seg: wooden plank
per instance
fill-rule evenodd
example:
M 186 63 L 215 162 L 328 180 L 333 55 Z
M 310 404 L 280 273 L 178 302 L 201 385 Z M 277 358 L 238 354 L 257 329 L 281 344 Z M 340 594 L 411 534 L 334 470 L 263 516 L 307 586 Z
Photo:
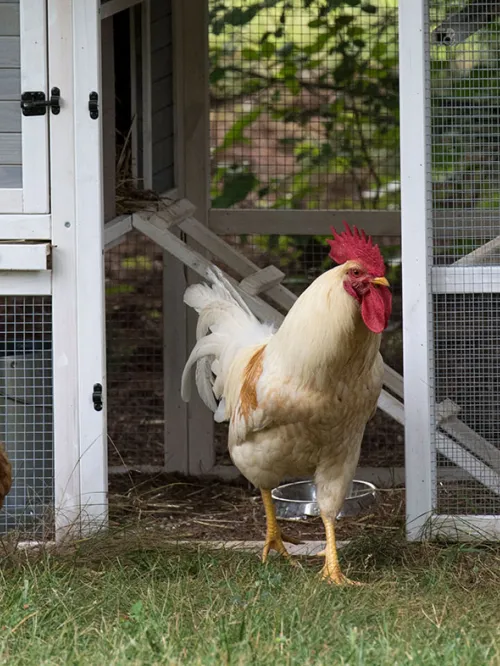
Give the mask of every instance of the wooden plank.
M 21 188 L 13 189 L 0 189 L 0 215 L 8 214 L 9 213 L 18 214 L 23 212 L 23 191 Z
M 171 232 L 161 218 L 154 214 L 134 213 L 133 218 L 133 226 L 144 234 L 203 278 L 209 280 L 209 272 L 213 270 L 213 264 L 201 254 L 189 246 Z M 279 325 L 283 318 L 277 311 L 259 298 L 247 294 L 240 289 L 237 281 L 226 275 L 227 279 L 237 288 L 245 301 L 255 314 L 263 320 Z M 212 465 L 204 467 L 211 470 Z
M 0 166 L 0 189 L 13 189 L 22 188 L 23 183 L 22 172 L 22 166 Z
M 51 65 L 51 76 L 64 93 L 65 109 L 50 124 L 51 154 L 50 166 L 51 174 L 51 201 L 54 265 L 52 306 L 54 430 L 54 494 L 56 541 L 79 532 L 80 508 L 81 500 L 79 466 L 80 457 L 78 411 L 78 331 L 76 293 L 77 258 L 75 212 L 75 141 L 74 92 L 76 88 L 73 67 L 73 0 L 48 0 L 48 48 Z
M 187 270 L 181 262 L 174 261 L 170 256 L 164 260 L 163 282 L 164 316 L 164 333 L 163 348 L 164 370 L 165 427 L 164 432 L 165 470 L 189 474 L 189 430 L 188 425 L 189 413 L 188 404 L 183 401 L 180 394 L 180 381 L 186 360 L 190 352 L 187 341 L 188 337 L 186 310 L 181 294 L 183 294 L 187 286 Z M 174 228 L 173 233 L 177 235 L 179 231 Z
M 20 36 L 20 30 L 19 5 L 18 3 L 14 4 L 10 3 L 8 4 L 0 3 L 0 37 L 7 36 Z
M 50 240 L 51 236 L 51 224 L 50 215 L 4 215 L 0 214 L 0 240 Z
M 151 0 L 151 20 L 156 21 L 167 14 L 172 14 L 172 0 Z
M 457 266 L 454 264 L 450 266 L 434 266 L 431 268 L 432 288 L 432 294 L 483 294 L 500 293 L 500 266 L 468 266 L 461 265 Z
M 101 25 L 102 101 L 103 168 L 103 184 L 104 218 L 106 222 L 116 217 L 116 124 L 115 120 L 116 108 L 115 99 L 116 95 L 114 69 L 115 71 L 114 42 L 114 22 L 111 18 L 102 20 Z
M 165 178 L 160 178 L 160 174 L 164 175 L 168 173 L 166 170 L 169 166 L 173 166 L 174 160 L 174 141 L 173 136 L 158 141 L 154 141 L 152 147 L 152 162 L 153 184 L 155 191 L 161 191 L 174 185 L 173 178 L 169 183 Z
M 151 82 L 154 83 L 164 78 L 168 74 L 172 73 L 173 61 L 172 45 L 169 45 L 160 49 L 154 53 L 154 57 L 151 62 Z M 191 0 L 194 2 L 198 0 Z
M 21 127 L 22 115 L 19 101 L 2 101 L 0 104 L 0 132 L 7 133 L 15 132 L 17 133 L 21 132 Z
M 74 39 L 73 56 L 74 80 L 75 208 L 76 289 L 74 293 L 77 308 L 78 400 L 77 406 L 79 455 L 78 468 L 80 479 L 80 530 L 84 533 L 96 532 L 107 524 L 108 503 L 107 498 L 108 483 L 107 464 L 105 336 L 105 308 L 103 242 L 104 217 L 102 183 L 102 147 L 101 122 L 90 117 L 88 110 L 89 91 L 97 91 L 101 100 L 101 22 L 98 14 L 99 0 L 73 1 L 73 21 Z M 97 409 L 92 400 L 93 387 L 100 383 L 103 391 L 103 409 Z
M 180 262 L 172 261 L 171 255 L 165 250 L 163 257 L 163 275 L 164 329 L 163 337 L 164 360 L 164 407 L 165 421 L 164 440 L 165 470 L 189 473 L 189 416 L 192 410 L 182 399 L 180 393 L 180 385 L 183 368 L 190 352 L 188 345 L 188 323 L 186 309 L 183 303 L 183 294 L 187 285 L 187 270 Z M 185 137 L 184 124 L 184 87 L 185 83 L 183 54 L 184 42 L 183 37 L 184 15 L 185 9 L 182 3 L 176 2 L 173 18 L 175 25 L 173 33 L 176 67 L 174 81 L 176 100 L 176 106 L 174 110 L 176 129 L 176 156 L 174 170 L 176 184 L 183 188 L 185 183 L 183 154 Z M 154 21 L 172 9 L 170 1 L 151 0 L 151 16 Z M 171 326 L 170 310 L 175 314 L 175 326 Z M 179 230 L 175 229 L 174 233 L 178 234 Z M 183 196 L 184 191 L 178 195 Z
M 463 446 L 470 450 L 473 454 L 481 459 L 491 468 L 500 474 L 500 450 L 478 434 L 455 416 L 453 416 L 440 422 L 439 427 L 459 442 Z
M 110 248 L 116 246 L 117 242 L 122 240 L 132 229 L 132 215 L 122 215 L 106 223 L 104 227 L 104 246 L 105 250 L 112 249 Z
M 496 471 L 480 460 L 464 448 L 461 444 L 457 443 L 441 432 L 437 432 L 435 436 L 437 450 L 454 464 L 467 471 L 468 474 L 495 494 L 500 496 L 500 476 Z
M 261 270 L 257 271 L 252 275 L 245 278 L 240 282 L 240 288 L 247 293 L 253 296 L 255 296 L 272 288 L 281 283 L 281 282 L 286 275 L 276 267 L 271 265 Z
M 11 36 L 9 37 L 0 37 L 0 67 L 11 68 L 20 66 L 20 38 L 16 36 L 16 37 Z
M 23 183 L 23 213 L 49 213 L 49 147 L 48 134 L 49 114 L 36 117 L 28 117 L 21 114 L 19 107 L 16 114 L 22 119 Z M 44 90 L 48 95 L 48 59 L 47 46 L 48 42 L 47 29 L 48 24 L 47 13 L 47 0 L 30 0 L 30 2 L 22 2 L 20 6 L 21 32 L 22 36 L 21 47 L 21 58 L 24 65 L 21 70 L 21 87 L 23 91 Z M 57 125 L 62 114 L 51 117 L 51 124 Z M 63 107 L 65 94 L 63 91 Z M 64 91 L 62 84 L 60 88 Z
M 152 122 L 155 138 L 162 139 L 170 136 L 174 137 L 174 109 L 173 104 L 169 106 L 164 106 L 157 111 L 153 111 Z M 154 106 L 157 99 L 153 99 L 153 108 Z M 172 85 L 172 79 L 169 84 Z
M 152 128 L 152 80 L 151 41 L 150 26 L 151 28 L 150 7 L 150 0 L 145 0 L 141 7 L 141 40 L 140 47 L 141 51 L 142 99 L 141 111 L 142 129 L 142 182 L 145 189 L 153 189 L 153 169 L 152 146 L 153 141 Z
M 400 213 L 383 211 L 355 211 L 347 210 L 341 211 L 319 210 L 310 211 L 306 210 L 273 210 L 251 209 L 240 210 L 226 209 L 211 209 L 209 213 L 209 228 L 220 235 L 259 234 L 318 235 L 330 235 L 331 226 L 342 229 L 344 220 L 361 228 L 373 236 L 388 236 L 401 237 Z
M 44 271 L 6 271 L 0 272 L 0 296 L 47 296 L 52 294 L 52 278 L 51 271 L 46 270 Z
M 50 253 L 50 243 L 5 243 L 0 243 L 0 271 L 41 271 L 47 269 L 47 260 Z
M 487 264 L 492 264 L 496 265 L 500 264 L 500 236 L 497 237 L 482 245 L 459 259 L 452 264 L 454 266 L 475 266 Z
M 140 3 L 144 0 L 107 0 L 107 2 L 102 3 L 100 9 L 100 16 L 102 20 L 109 18 L 118 13 L 126 10 Z
M 22 155 L 22 142 L 21 133 L 13 133 L 11 134 L 0 134 L 0 165 L 21 165 Z
M 477 540 L 484 542 L 489 540 L 497 542 L 500 537 L 500 516 L 448 515 L 437 515 L 432 517 L 428 526 L 429 536 L 450 540 L 470 542 L 472 540 Z
M 21 73 L 19 68 L 8 68 L 4 69 L 0 69 L 0 101 L 16 101 L 19 103 L 21 92 Z
M 237 251 L 215 233 L 202 225 L 195 218 L 188 218 L 180 224 L 180 228 L 194 240 L 214 256 L 231 268 L 237 272 L 243 277 L 247 277 L 259 270 L 259 267 L 249 259 Z M 267 292 L 266 296 L 270 297 L 279 305 L 287 310 L 291 308 L 297 297 L 290 291 L 282 285 L 278 285 Z
M 151 47 L 153 53 L 171 44 L 172 42 L 172 27 L 171 14 L 166 13 L 155 19 L 152 18 L 151 29 Z
M 176 62 L 179 70 L 175 73 L 181 96 L 176 96 L 176 122 L 177 132 L 176 157 L 182 156 L 182 175 L 177 171 L 176 185 L 182 188 L 181 194 L 195 205 L 197 218 L 201 224 L 207 226 L 210 203 L 210 114 L 208 44 L 208 3 L 204 0 L 192 0 L 188 3 L 179 1 L 173 5 L 175 27 L 173 32 L 178 41 L 175 46 Z M 198 474 L 213 467 L 215 460 L 213 415 L 206 407 L 196 393 L 188 405 L 189 463 L 190 473 Z M 186 314 L 187 320 L 188 350 L 192 349 L 196 340 L 197 317 L 195 312 L 189 310 Z M 159 57 L 173 58 L 172 48 L 158 50 Z M 193 245 L 202 255 L 206 253 L 205 247 Z M 188 273 L 188 283 L 197 280 L 192 273 Z M 152 71 L 153 80 L 156 74 Z M 178 122 L 182 114 L 182 122 Z
M 387 388 L 399 398 L 403 399 L 404 395 L 404 386 L 403 377 L 393 369 L 389 366 L 385 364 L 384 367 L 384 386 Z

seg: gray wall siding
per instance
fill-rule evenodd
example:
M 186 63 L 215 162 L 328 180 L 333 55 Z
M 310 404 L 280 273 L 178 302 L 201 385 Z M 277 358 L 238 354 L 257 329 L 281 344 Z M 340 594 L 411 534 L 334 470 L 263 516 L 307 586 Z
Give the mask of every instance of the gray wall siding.
M 174 175 L 173 78 L 172 12 L 172 0 L 151 0 L 151 74 L 152 120 L 152 155 L 153 189 L 159 193 L 174 187 Z
M 20 99 L 20 45 L 19 0 L 7 2 L 0 0 L 0 188 L 17 188 L 22 186 L 21 151 L 21 115 L 19 103 Z

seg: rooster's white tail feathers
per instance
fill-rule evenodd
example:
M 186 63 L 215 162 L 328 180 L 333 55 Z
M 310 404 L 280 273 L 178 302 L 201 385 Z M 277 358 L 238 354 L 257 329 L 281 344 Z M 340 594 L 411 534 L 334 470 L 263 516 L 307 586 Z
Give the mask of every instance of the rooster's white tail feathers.
M 190 370 L 196 364 L 195 380 L 199 394 L 205 405 L 215 413 L 214 419 L 219 422 L 228 418 L 225 412 L 224 389 L 229 370 L 238 352 L 243 348 L 267 342 L 276 330 L 272 325 L 261 323 L 252 313 L 240 295 L 216 267 L 207 276 L 213 285 L 199 284 L 189 286 L 184 295 L 184 302 L 199 314 L 196 334 L 197 342 L 190 355 L 183 372 L 182 379 L 181 393 L 183 400 L 188 401 L 191 395 Z

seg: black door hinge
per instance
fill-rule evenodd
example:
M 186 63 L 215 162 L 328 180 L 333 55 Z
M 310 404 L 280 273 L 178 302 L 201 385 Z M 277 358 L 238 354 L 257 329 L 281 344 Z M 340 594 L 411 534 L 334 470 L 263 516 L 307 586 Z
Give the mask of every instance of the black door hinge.
M 90 118 L 96 120 L 99 116 L 98 93 L 94 91 L 89 94 L 89 101 L 88 106 Z
M 24 116 L 38 116 L 45 115 L 47 108 L 51 108 L 52 114 L 56 115 L 60 113 L 60 89 L 54 86 L 51 90 L 51 95 L 49 100 L 46 100 L 45 93 L 41 91 L 30 91 L 22 93 L 21 98 L 21 108 Z
M 92 399 L 95 411 L 102 411 L 103 407 L 103 403 L 102 399 L 103 393 L 103 388 L 101 384 L 95 383 L 93 387 Z

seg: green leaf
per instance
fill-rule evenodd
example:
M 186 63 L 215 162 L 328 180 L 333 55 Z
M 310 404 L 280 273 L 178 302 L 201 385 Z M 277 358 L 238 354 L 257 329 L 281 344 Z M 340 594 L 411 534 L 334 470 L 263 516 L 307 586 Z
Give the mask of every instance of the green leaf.
M 260 59 L 260 54 L 257 50 L 249 48 L 244 48 L 241 52 L 242 57 L 246 60 L 255 61 Z
M 257 14 L 261 8 L 261 4 L 259 3 L 250 6 L 245 9 L 238 7 L 232 9 L 225 13 L 223 21 L 228 24 L 234 26 L 242 26 L 248 24 Z
M 215 84 L 217 83 L 224 78 L 225 78 L 226 70 L 220 67 L 215 67 L 210 73 L 210 82 L 211 84 Z
M 226 175 L 223 186 L 223 192 L 212 200 L 212 208 L 229 208 L 244 200 L 248 195 L 258 184 L 258 180 L 253 173 L 240 173 L 236 174 Z
M 252 124 L 262 113 L 262 108 L 259 107 L 241 116 L 231 127 L 226 134 L 221 145 L 216 150 L 223 150 L 233 145 L 237 142 L 249 142 L 244 135 L 244 130 Z
M 261 47 L 261 53 L 264 58 L 268 58 L 272 57 L 275 53 L 276 49 L 276 47 L 275 43 L 268 40 L 263 43 Z

